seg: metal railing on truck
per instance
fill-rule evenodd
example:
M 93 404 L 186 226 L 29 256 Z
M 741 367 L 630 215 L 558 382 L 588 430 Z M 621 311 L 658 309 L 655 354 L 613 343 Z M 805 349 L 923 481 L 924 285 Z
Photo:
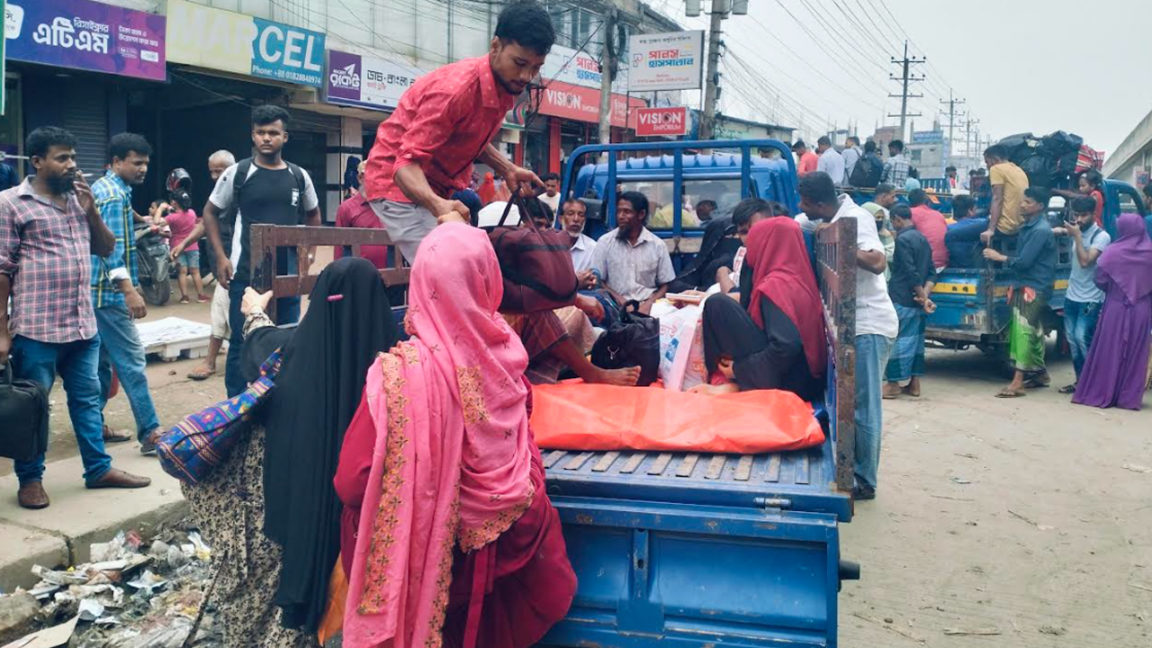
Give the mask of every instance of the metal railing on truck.
M 273 290 L 273 298 L 269 304 L 269 316 L 275 319 L 276 298 L 304 295 L 310 293 L 319 275 L 292 273 L 278 274 L 276 270 L 277 251 L 282 248 L 292 248 L 298 255 L 301 250 L 316 246 L 329 246 L 337 248 L 351 248 L 352 256 L 360 256 L 362 246 L 379 246 L 387 248 L 390 253 L 387 257 L 393 259 L 393 264 L 378 271 L 383 281 L 387 287 L 405 287 L 409 284 L 410 268 L 403 266 L 401 253 L 384 229 L 295 226 L 253 225 L 251 229 L 251 286 L 259 291 Z

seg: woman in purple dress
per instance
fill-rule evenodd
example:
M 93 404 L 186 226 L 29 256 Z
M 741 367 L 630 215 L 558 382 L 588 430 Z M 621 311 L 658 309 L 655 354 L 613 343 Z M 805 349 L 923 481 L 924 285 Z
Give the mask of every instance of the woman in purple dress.
M 1118 238 L 1099 257 L 1095 282 L 1106 294 L 1096 333 L 1072 402 L 1104 408 L 1115 406 L 1135 410 L 1140 409 L 1145 389 L 1152 330 L 1152 242 L 1140 216 L 1129 213 L 1120 216 L 1117 222 Z

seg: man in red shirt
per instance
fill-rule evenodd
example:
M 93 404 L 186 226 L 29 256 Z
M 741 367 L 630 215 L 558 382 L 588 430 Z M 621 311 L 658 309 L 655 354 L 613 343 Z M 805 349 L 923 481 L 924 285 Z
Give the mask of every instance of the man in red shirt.
M 341 203 L 337 210 L 335 223 L 336 227 L 366 228 L 383 228 L 380 218 L 373 212 L 365 195 L 365 169 L 367 163 L 362 161 L 357 168 L 357 176 L 360 187 L 348 198 Z M 360 255 L 374 264 L 376 268 L 381 269 L 387 267 L 387 247 L 381 246 L 362 246 Z M 335 258 L 341 258 L 344 254 L 344 248 L 338 247 L 335 251 Z
M 943 214 L 929 206 L 927 193 L 921 189 L 915 189 L 908 193 L 908 203 L 911 208 L 912 220 L 916 230 L 923 234 L 927 239 L 932 251 L 932 260 L 934 268 L 939 271 L 948 265 L 948 250 L 945 242 L 948 226 Z
M 490 143 L 516 99 L 538 73 L 556 37 L 548 13 L 535 1 L 510 3 L 500 14 L 488 55 L 448 64 L 419 79 L 402 97 L 395 112 L 378 127 L 376 141 L 368 157 L 364 186 L 369 203 L 406 259 L 411 263 L 421 241 L 439 221 L 469 219 L 469 210 L 462 202 L 448 198 L 455 191 L 469 187 L 475 159 L 489 166 L 514 189 L 543 184 L 533 172 L 514 165 Z
M 816 153 L 812 152 L 802 140 L 798 140 L 792 145 L 792 150 L 797 159 L 797 174 L 801 175 L 812 172 L 817 170 L 819 157 Z

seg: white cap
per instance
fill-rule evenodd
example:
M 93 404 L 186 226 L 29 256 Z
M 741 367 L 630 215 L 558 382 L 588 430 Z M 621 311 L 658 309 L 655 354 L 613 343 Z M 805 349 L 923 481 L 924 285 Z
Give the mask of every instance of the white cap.
M 507 201 L 494 201 L 481 209 L 478 214 L 478 227 L 494 227 L 498 225 L 506 207 Z M 504 224 L 506 226 L 518 226 L 520 222 L 520 216 L 518 207 L 513 205 Z

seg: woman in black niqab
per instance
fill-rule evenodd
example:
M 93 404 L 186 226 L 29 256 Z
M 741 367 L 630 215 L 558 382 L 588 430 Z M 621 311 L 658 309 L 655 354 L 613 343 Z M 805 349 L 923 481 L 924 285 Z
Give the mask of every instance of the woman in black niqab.
M 282 344 L 282 366 L 266 407 L 262 410 L 266 431 L 264 466 L 265 535 L 282 547 L 282 569 L 274 603 L 281 608 L 283 626 L 314 632 L 323 616 L 328 592 L 328 581 L 339 552 L 339 523 L 341 507 L 332 483 L 346 429 L 361 400 L 366 374 L 378 353 L 390 349 L 397 340 L 397 331 L 384 284 L 373 264 L 361 258 L 342 258 L 324 269 L 311 293 L 308 310 L 287 342 L 282 342 L 286 330 L 269 327 L 254 331 L 245 345 L 262 359 Z

